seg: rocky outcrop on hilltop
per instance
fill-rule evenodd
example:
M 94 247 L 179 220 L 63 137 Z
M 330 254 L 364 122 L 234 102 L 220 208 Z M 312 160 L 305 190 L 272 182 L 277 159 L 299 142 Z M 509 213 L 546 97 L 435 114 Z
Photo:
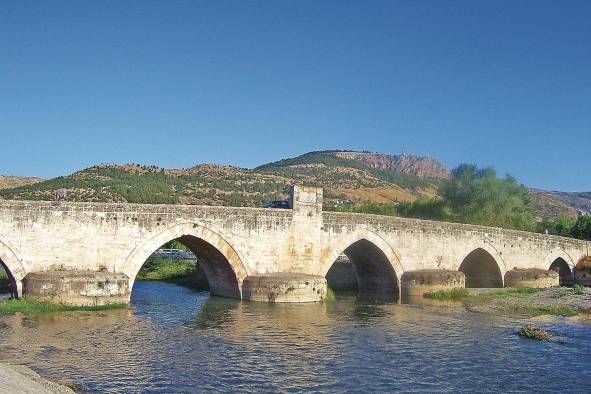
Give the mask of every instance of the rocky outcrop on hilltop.
M 417 156 L 405 154 L 399 155 L 393 155 L 365 152 L 346 151 L 344 152 L 336 152 L 335 156 L 344 159 L 361 161 L 366 165 L 371 168 L 382 170 L 389 170 L 405 174 L 417 176 L 423 178 L 439 178 L 448 179 L 451 174 L 450 170 L 438 161 L 430 157 L 422 156 Z

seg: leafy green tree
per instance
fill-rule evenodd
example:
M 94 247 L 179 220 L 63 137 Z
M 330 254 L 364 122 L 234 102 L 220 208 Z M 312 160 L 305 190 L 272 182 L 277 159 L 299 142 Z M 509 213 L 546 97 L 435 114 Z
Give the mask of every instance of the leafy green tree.
M 581 215 L 574 224 L 571 231 L 571 235 L 576 238 L 583 239 L 591 239 L 591 215 Z
M 575 224 L 575 219 L 568 217 L 559 217 L 555 219 L 545 219 L 540 222 L 537 227 L 537 231 L 541 233 L 545 233 L 547 231 L 549 234 L 567 237 L 570 237 L 572 234 L 573 225 Z
M 400 216 L 414 218 L 438 220 L 448 220 L 450 217 L 449 211 L 444 201 L 439 198 L 434 198 L 428 199 L 424 198 L 420 198 L 412 202 L 406 201 L 401 203 L 396 207 Z
M 453 170 L 451 179 L 440 186 L 439 193 L 445 204 L 451 211 L 452 218 L 460 222 L 524 230 L 535 230 L 535 215 L 531 205 L 531 198 L 526 187 L 517 183 L 516 179 L 508 175 L 502 179 L 497 176 L 495 170 L 489 167 L 480 169 L 475 165 L 463 164 Z

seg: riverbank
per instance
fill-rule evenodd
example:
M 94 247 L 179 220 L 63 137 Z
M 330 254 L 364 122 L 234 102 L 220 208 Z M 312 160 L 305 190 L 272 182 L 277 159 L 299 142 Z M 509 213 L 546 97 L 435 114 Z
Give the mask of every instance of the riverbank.
M 197 263 L 192 260 L 155 259 L 146 262 L 138 274 L 137 280 L 158 281 L 172 283 L 191 288 L 200 291 L 209 291 L 209 285 L 207 279 Z
M 24 314 L 43 313 L 58 312 L 81 311 L 99 311 L 124 308 L 127 307 L 127 304 L 112 304 L 93 306 L 74 306 L 59 304 L 53 304 L 45 302 L 30 300 L 25 297 L 17 299 L 9 299 L 4 301 L 0 301 L 0 315 L 10 315 L 18 312 Z
M 75 392 L 70 388 L 43 378 L 37 373 L 31 369 L 23 365 L 18 365 L 4 364 L 0 363 L 0 394 L 28 393 L 29 394 L 74 394 Z
M 462 303 L 467 310 L 480 313 L 495 315 L 517 317 L 531 317 L 543 315 L 550 315 L 570 317 L 581 315 L 588 318 L 591 308 L 591 289 L 582 287 L 571 288 L 567 287 L 555 287 L 542 289 L 525 287 L 515 287 L 513 288 L 491 289 L 455 289 L 425 294 L 426 298 L 435 299 L 443 301 L 456 301 Z

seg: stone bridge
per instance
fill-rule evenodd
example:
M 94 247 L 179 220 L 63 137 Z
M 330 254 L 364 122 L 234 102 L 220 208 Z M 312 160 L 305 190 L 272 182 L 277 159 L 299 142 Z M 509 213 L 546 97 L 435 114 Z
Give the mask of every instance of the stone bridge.
M 0 201 L 0 261 L 10 276 L 15 296 L 23 294 L 48 298 L 68 303 L 85 304 L 128 301 L 137 274 L 148 257 L 162 245 L 172 240 L 179 240 L 195 253 L 208 280 L 213 295 L 255 300 L 276 298 L 292 291 L 296 301 L 314 300 L 305 294 L 314 291 L 321 299 L 325 294 L 325 276 L 341 255 L 346 255 L 354 268 L 360 294 L 398 297 L 404 288 L 432 284 L 432 273 L 464 273 L 446 278 L 455 286 L 480 287 L 503 286 L 508 274 L 516 269 L 555 269 L 564 283 L 572 282 L 573 270 L 577 262 L 589 255 L 589 242 L 540 234 L 471 225 L 371 215 L 322 211 L 322 189 L 295 186 L 290 199 L 292 209 L 278 209 L 140 204 Z

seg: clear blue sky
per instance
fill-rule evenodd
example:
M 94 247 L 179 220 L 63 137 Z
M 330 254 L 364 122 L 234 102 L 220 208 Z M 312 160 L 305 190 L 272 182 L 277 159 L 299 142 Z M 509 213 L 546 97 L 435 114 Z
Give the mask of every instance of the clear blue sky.
M 510 173 L 527 185 L 540 188 L 579 191 L 591 190 L 591 1 L 443 1 L 188 1 L 0 1 L 0 174 L 51 176 L 66 174 L 93 164 L 107 162 L 135 162 L 168 167 L 187 167 L 203 161 L 249 167 L 319 149 L 349 149 L 430 155 L 451 167 L 463 162 L 494 166 L 500 174 Z

